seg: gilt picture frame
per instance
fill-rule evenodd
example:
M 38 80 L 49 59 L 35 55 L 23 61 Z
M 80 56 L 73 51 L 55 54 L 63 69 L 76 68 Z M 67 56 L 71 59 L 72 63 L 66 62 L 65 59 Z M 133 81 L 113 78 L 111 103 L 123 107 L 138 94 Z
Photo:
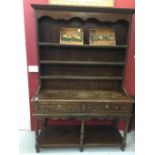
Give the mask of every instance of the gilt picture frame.
M 96 1 L 90 0 L 48 0 L 48 3 L 52 5 L 56 5 L 69 6 L 80 6 L 84 7 L 82 6 L 95 7 L 114 7 L 115 3 L 115 0 L 94 0 Z
M 110 29 L 105 28 L 101 29 L 89 29 L 89 44 L 92 45 L 96 45 L 94 46 L 98 45 L 109 46 L 115 46 L 116 44 L 116 40 L 115 31 L 114 29 Z
M 65 27 L 61 28 L 60 33 L 60 44 L 76 45 L 83 45 L 83 43 L 84 33 L 83 28 L 63 28 Z

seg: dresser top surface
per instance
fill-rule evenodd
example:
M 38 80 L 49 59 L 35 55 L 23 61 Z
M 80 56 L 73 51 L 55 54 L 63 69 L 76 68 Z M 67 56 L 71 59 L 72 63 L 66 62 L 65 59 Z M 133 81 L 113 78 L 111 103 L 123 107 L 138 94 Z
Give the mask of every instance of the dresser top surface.
M 121 91 L 111 91 L 93 90 L 54 90 L 42 89 L 37 96 L 39 100 L 55 100 L 60 101 L 58 100 L 65 101 L 88 101 L 92 102 L 95 101 L 95 102 L 99 101 L 108 102 L 132 102 L 132 99 L 125 94 Z

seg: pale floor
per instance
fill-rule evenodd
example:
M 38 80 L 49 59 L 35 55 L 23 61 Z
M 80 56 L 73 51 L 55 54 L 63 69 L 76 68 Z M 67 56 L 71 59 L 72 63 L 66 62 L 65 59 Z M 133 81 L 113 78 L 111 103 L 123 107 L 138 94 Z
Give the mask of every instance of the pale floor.
M 106 155 L 122 155 L 120 154 L 127 155 L 134 155 L 135 147 L 135 133 L 136 132 L 132 131 L 128 133 L 127 140 L 127 146 L 125 151 L 123 152 L 121 151 L 119 147 L 114 148 L 110 147 L 106 147 L 90 148 L 86 148 L 85 147 L 84 152 L 81 153 L 79 150 L 79 148 L 56 148 L 44 149 L 40 149 L 41 152 L 39 154 L 43 155 L 47 154 L 60 155 L 96 155 L 101 155 L 99 154 Z M 35 151 L 35 135 L 33 131 L 24 130 L 20 130 L 19 133 L 19 144 L 20 154 L 37 154 Z M 122 132 L 121 133 L 122 135 Z

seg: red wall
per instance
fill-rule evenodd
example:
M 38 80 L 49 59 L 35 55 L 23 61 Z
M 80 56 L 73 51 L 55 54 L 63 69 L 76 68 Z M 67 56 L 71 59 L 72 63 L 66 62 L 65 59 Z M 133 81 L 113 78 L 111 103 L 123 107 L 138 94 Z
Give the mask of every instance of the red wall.
M 37 57 L 36 40 L 35 31 L 36 33 L 35 27 L 35 23 L 34 12 L 31 6 L 31 3 L 44 4 L 48 3 L 48 0 L 25 0 L 23 2 L 24 6 L 24 10 L 25 30 L 26 43 L 27 55 L 27 64 L 30 65 L 37 65 Z M 134 85 L 135 87 L 135 82 L 134 78 L 135 74 L 134 63 L 134 57 L 135 37 L 135 26 L 134 28 L 135 23 L 135 19 L 133 16 L 133 20 L 131 32 L 131 36 L 129 49 L 127 61 L 127 71 L 125 75 L 125 82 L 124 84 L 126 89 L 130 96 L 135 94 Z M 38 86 L 38 73 L 28 73 L 29 90 L 29 94 L 30 98 L 30 100 L 35 93 L 35 92 Z M 135 8 L 135 0 L 115 0 L 115 7 L 122 8 Z M 31 128 L 34 129 L 34 123 L 32 115 L 33 111 L 33 107 L 31 101 L 30 103 L 30 108 L 31 124 Z M 101 123 L 101 122 L 94 120 L 96 121 L 88 122 L 89 123 Z M 123 124 L 123 122 L 120 122 L 119 125 L 120 128 L 122 128 Z M 58 122 L 54 122 L 57 123 L 61 123 L 60 121 Z M 66 122 L 69 123 L 75 123 L 73 122 Z

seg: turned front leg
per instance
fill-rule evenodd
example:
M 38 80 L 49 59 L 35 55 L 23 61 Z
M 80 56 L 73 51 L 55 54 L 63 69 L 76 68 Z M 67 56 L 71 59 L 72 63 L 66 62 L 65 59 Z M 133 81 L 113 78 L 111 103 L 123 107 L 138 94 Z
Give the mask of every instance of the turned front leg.
M 46 128 L 47 126 L 47 118 L 43 118 L 43 128 Z
M 39 153 L 40 151 L 38 143 L 39 137 L 39 122 L 38 118 L 35 118 L 35 138 L 36 142 L 35 149 L 36 147 L 36 152 Z
M 124 132 L 123 139 L 121 147 L 121 150 L 124 151 L 126 146 L 126 142 L 127 134 L 129 123 L 130 118 L 129 120 L 129 118 L 125 120 L 125 127 Z
M 81 125 L 80 139 L 80 152 L 83 152 L 83 149 L 84 145 L 83 147 L 84 143 L 84 120 L 82 120 Z

